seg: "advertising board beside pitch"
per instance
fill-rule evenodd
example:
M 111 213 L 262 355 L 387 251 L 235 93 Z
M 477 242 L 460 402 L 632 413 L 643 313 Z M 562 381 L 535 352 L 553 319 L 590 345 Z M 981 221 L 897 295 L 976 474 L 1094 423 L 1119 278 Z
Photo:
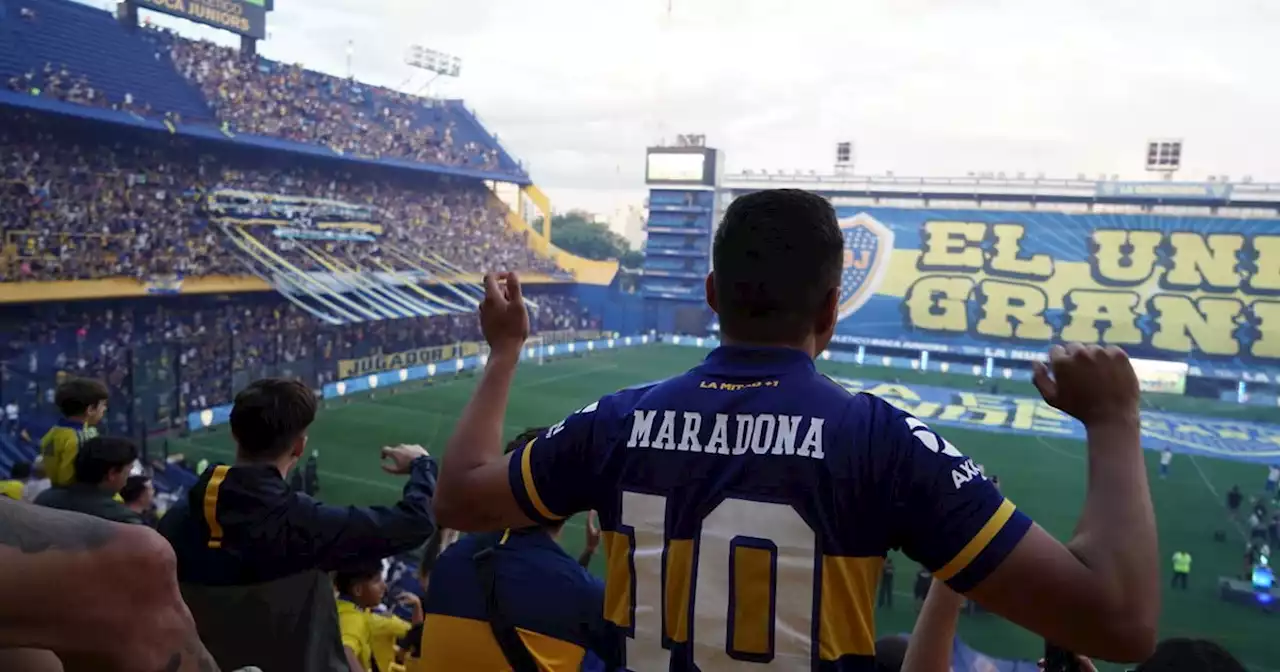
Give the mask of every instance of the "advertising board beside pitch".
M 865 392 L 881 397 L 893 405 L 931 424 L 945 425 L 1049 437 L 1085 439 L 1085 427 L 1073 418 L 1038 399 L 1000 394 L 975 393 L 923 385 L 908 385 L 834 377 L 835 382 L 854 393 Z M 1280 458 L 1280 426 L 1269 424 L 1190 416 L 1164 412 L 1143 412 L 1141 421 L 1142 445 L 1149 450 L 1170 449 L 1174 451 L 1261 462 L 1273 462 Z
M 1064 341 L 1098 342 L 1123 346 L 1136 356 L 1170 360 L 1227 360 L 1275 365 L 1280 359 L 1280 234 L 1280 220 L 1140 215 L 1106 215 L 1035 212 L 877 208 L 837 208 L 846 243 L 837 342 L 878 347 L 908 347 L 982 357 L 1029 358 L 1043 352 L 1044 343 Z

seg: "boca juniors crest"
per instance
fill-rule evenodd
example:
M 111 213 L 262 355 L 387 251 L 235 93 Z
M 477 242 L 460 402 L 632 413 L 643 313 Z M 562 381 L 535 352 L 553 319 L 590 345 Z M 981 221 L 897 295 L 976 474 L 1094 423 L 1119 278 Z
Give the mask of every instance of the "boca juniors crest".
M 844 254 L 838 319 L 842 320 L 854 314 L 875 292 L 888 269 L 890 257 L 893 251 L 894 235 L 892 230 L 867 213 L 860 213 L 852 217 L 841 219 L 839 223 L 844 240 Z

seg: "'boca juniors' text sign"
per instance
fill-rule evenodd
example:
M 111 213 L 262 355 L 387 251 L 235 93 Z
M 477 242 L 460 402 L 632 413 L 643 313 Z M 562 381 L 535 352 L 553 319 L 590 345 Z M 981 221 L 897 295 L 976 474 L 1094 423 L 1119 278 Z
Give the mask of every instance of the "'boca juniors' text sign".
M 267 8 L 263 0 L 131 0 L 137 6 L 158 11 L 258 39 L 264 39 Z
M 858 342 L 905 341 L 942 344 L 946 349 L 1037 346 L 1050 341 L 1099 342 L 1120 345 L 1137 354 L 1168 359 L 1205 358 L 1280 361 L 1280 220 L 921 209 L 862 208 L 840 210 L 845 245 L 839 335 Z

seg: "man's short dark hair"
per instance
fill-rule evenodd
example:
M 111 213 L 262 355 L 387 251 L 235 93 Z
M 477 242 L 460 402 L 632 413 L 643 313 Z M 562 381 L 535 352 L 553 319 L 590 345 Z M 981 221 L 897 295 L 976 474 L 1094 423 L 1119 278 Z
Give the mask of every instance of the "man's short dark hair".
M 889 635 L 881 638 L 875 642 L 875 657 L 874 668 L 876 672 L 900 672 L 909 643 L 908 637 L 903 635 Z
M 10 479 L 21 481 L 29 480 L 31 478 L 32 470 L 32 465 L 27 462 L 15 462 L 10 469 Z
M 355 585 L 382 575 L 383 567 L 380 561 L 374 561 L 350 566 L 334 572 L 334 585 L 340 594 L 350 595 Z
M 843 239 L 833 207 L 826 199 L 800 189 L 763 190 L 739 197 L 730 204 L 714 237 L 713 254 L 714 285 L 721 330 L 727 336 L 748 342 L 768 344 L 791 344 L 808 335 L 830 291 L 839 289 L 843 259 Z
M 107 478 L 109 471 L 129 466 L 138 459 L 139 452 L 137 447 L 131 440 L 121 437 L 104 437 L 100 436 L 88 440 L 80 448 L 74 460 L 75 480 L 80 483 L 96 485 L 101 483 Z
M 524 430 L 509 442 L 504 451 L 504 454 L 511 453 L 518 449 L 527 445 L 532 441 L 536 440 L 539 436 L 546 432 L 550 427 L 540 427 L 528 428 Z
M 68 418 L 82 416 L 92 407 L 109 399 L 109 392 L 102 382 L 95 380 L 83 378 L 70 378 L 58 385 L 55 394 L 55 404 L 63 416 Z
M 1184 638 L 1170 638 L 1160 642 L 1151 656 L 1135 669 L 1140 672 L 1246 672 L 1246 667 L 1221 645 L 1208 640 Z
M 301 436 L 314 420 L 317 407 L 314 393 L 301 381 L 275 378 L 269 378 L 256 381 L 237 394 L 230 416 L 231 430 L 241 454 L 248 458 L 275 460 L 285 454 L 296 439 Z
M 119 493 L 122 500 L 125 504 L 136 502 L 145 494 L 147 486 L 151 483 L 151 478 L 143 475 L 133 475 L 128 478 L 126 483 Z

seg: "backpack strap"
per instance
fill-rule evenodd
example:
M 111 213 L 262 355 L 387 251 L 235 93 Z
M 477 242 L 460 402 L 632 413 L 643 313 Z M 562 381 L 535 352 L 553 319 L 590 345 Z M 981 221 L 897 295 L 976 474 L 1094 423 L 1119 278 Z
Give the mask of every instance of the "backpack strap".
M 484 596 L 486 617 L 495 638 L 513 672 L 539 672 L 539 668 L 532 654 L 517 631 L 514 622 L 509 619 L 502 606 L 497 593 L 496 552 L 502 541 L 502 535 L 494 534 L 485 547 L 473 556 L 476 566 L 478 579 Z

